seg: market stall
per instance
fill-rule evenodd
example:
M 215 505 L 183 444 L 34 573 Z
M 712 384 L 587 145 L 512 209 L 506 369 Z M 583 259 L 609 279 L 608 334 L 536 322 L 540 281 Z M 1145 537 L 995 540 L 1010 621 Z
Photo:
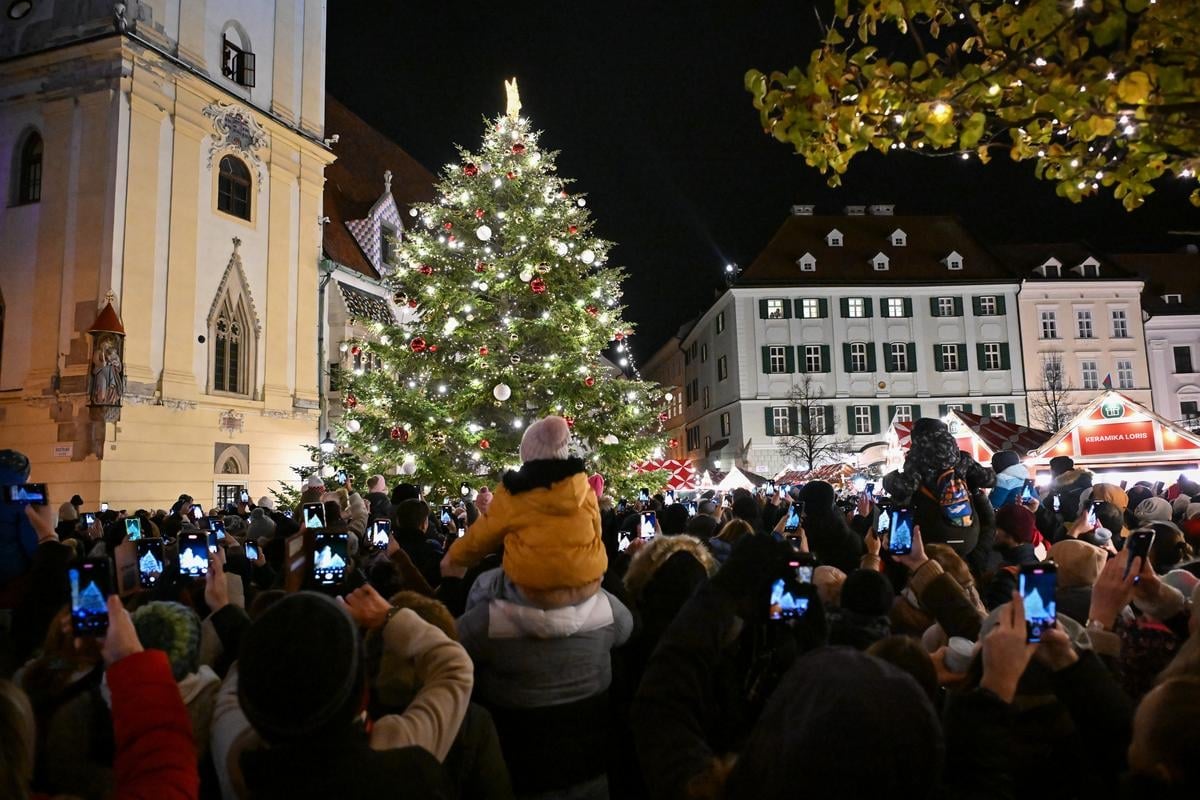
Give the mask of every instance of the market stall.
M 698 486 L 697 476 L 690 460 L 660 459 L 651 459 L 634 465 L 633 469 L 635 473 L 641 474 L 663 472 L 657 477 L 663 480 L 663 488 L 679 492 L 696 490 Z
M 815 480 L 821 480 L 829 483 L 839 489 L 844 488 L 854 477 L 857 473 L 856 469 L 848 464 L 840 463 L 827 464 L 807 471 L 787 469 L 779 473 L 774 479 L 777 485 L 799 485 Z
M 1012 450 L 1022 456 L 1043 445 L 1052 437 L 1051 433 L 1027 427 L 995 417 L 985 417 L 958 410 L 951 410 L 943 418 L 957 442 L 960 450 L 967 453 L 982 464 L 989 464 L 993 455 L 999 451 Z M 900 468 L 911 445 L 912 421 L 894 422 L 887 433 L 888 450 L 885 471 L 890 472 Z

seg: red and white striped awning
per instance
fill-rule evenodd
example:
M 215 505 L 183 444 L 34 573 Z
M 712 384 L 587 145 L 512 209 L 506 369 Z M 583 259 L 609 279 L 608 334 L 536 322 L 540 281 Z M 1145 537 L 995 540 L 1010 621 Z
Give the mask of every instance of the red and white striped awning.
M 665 484 L 663 488 L 679 491 L 689 491 L 697 488 L 697 476 L 690 460 L 660 459 L 652 459 L 632 465 L 635 473 L 649 473 L 661 471 L 665 473 Z

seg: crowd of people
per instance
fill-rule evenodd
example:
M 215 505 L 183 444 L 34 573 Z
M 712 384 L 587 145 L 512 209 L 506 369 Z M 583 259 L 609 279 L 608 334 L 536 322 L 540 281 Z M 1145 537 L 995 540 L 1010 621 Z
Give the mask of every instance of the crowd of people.
M 905 466 L 860 493 L 841 493 L 826 482 L 684 498 L 665 493 L 618 499 L 570 453 L 571 433 L 562 417 L 548 417 L 526 428 L 519 468 L 453 502 L 431 507 L 417 485 L 371 477 L 365 492 L 308 478 L 297 508 L 277 508 L 269 497 L 204 512 L 185 494 L 169 510 L 87 511 L 79 495 L 57 506 L 0 502 L 0 798 L 104 798 L 760 798 L 812 796 L 985 797 L 1195 797 L 1200 788 L 1200 571 L 1200 484 L 1106 484 L 1062 457 L 1051 462 L 1052 481 L 1036 488 L 1016 453 L 1001 452 L 986 466 L 961 453 L 940 420 L 918 420 Z M 26 457 L 0 450 L 0 485 L 20 485 L 31 479 Z M 1029 590 L 1034 574 L 1056 576 L 1056 585 Z M 206 559 L 188 543 L 204 540 Z

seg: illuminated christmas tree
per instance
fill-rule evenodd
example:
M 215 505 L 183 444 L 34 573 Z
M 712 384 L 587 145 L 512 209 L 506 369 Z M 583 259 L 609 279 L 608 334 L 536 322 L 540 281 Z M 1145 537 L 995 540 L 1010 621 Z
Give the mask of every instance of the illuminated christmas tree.
M 478 478 L 491 481 L 520 462 L 517 449 L 525 425 L 554 413 L 566 417 L 588 466 L 620 484 L 633 463 L 649 457 L 660 443 L 662 391 L 636 378 L 627 344 L 633 328 L 622 319 L 621 292 L 622 270 L 607 263 L 612 244 L 594 236 L 584 197 L 567 193 L 568 182 L 556 175 L 555 153 L 539 149 L 539 134 L 521 114 L 514 80 L 509 89 L 508 113 L 489 122 L 478 152 L 459 148 L 461 163 L 446 166 L 437 188 L 437 201 L 412 208 L 412 223 L 399 242 L 392 243 L 397 270 L 386 278 L 406 317 L 395 326 L 376 325 L 372 339 L 351 345 L 379 367 L 349 376 L 342 393 L 345 412 L 338 424 L 342 453 L 379 472 L 398 467 L 421 483 L 447 490 Z

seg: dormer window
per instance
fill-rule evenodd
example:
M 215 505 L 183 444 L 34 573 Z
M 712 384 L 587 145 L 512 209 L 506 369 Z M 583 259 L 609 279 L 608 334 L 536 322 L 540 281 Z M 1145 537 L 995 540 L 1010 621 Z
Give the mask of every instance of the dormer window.
M 872 259 L 872 264 L 875 271 L 887 271 L 889 268 L 889 260 L 888 256 L 881 252 L 875 255 Z
M 1100 264 L 1095 258 L 1090 256 L 1072 269 L 1072 270 L 1082 277 L 1087 278 L 1095 278 L 1099 277 L 1099 272 Z
M 825 238 L 826 238 L 827 246 L 832 247 L 843 247 L 843 234 L 835 228 L 828 233 Z
M 958 271 L 963 269 L 963 256 L 956 251 L 953 251 L 942 260 L 942 262 L 949 270 Z
M 901 229 L 897 229 L 890 234 L 890 240 L 892 245 L 898 247 L 902 247 L 906 246 L 907 240 L 907 234 Z
M 1045 262 L 1034 269 L 1034 273 L 1042 277 L 1053 278 L 1057 278 L 1061 277 L 1061 273 L 1062 263 L 1054 257 L 1050 257 Z
M 815 272 L 816 268 L 816 258 L 809 252 L 805 252 L 796 262 L 802 272 Z
M 1182 303 L 1182 294 L 1173 293 L 1171 294 L 1166 294 L 1162 296 L 1164 303 L 1169 304 L 1178 304 Z
M 382 264 L 389 266 L 395 266 L 396 248 L 398 242 L 399 236 L 397 229 L 391 225 L 386 223 L 381 223 L 380 228 L 380 260 Z

